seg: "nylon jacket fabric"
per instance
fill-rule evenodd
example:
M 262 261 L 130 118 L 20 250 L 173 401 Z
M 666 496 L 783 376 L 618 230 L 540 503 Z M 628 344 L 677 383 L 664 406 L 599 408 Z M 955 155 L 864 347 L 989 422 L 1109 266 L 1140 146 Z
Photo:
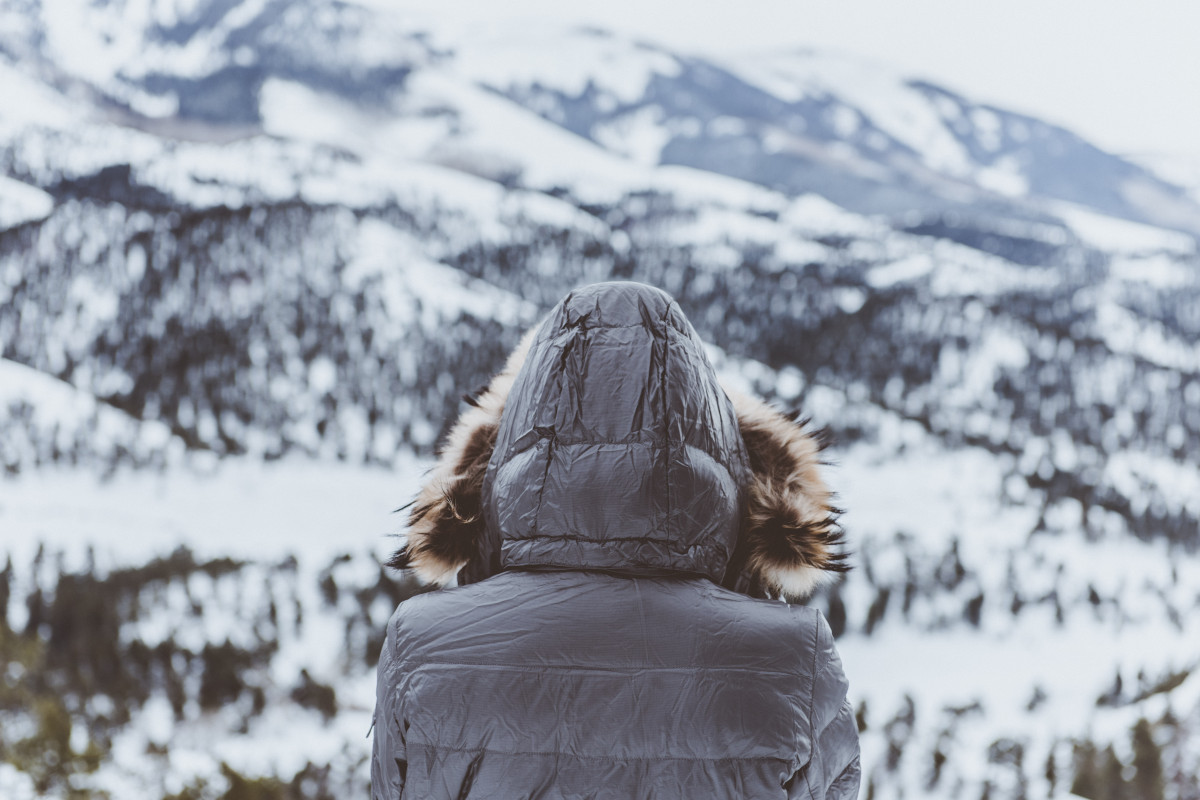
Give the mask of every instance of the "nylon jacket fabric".
M 391 617 L 379 666 L 371 789 L 375 800 L 406 798 L 854 798 L 859 794 L 858 737 L 843 671 L 828 626 L 817 610 L 747 596 L 718 585 L 730 575 L 749 472 L 737 415 L 718 383 L 698 337 L 676 304 L 664 293 L 641 284 L 615 283 L 590 286 L 565 298 L 541 325 L 509 393 L 484 481 L 485 542 L 459 574 L 460 586 L 409 599 Z
M 628 572 L 690 571 L 721 581 L 738 534 L 742 486 L 749 470 L 732 405 L 721 389 L 698 336 L 675 303 L 662 292 L 634 283 L 596 285 L 568 296 L 540 327 L 508 397 L 484 486 L 484 508 L 489 533 L 502 532 L 500 566 L 555 566 L 571 568 L 618 568 Z

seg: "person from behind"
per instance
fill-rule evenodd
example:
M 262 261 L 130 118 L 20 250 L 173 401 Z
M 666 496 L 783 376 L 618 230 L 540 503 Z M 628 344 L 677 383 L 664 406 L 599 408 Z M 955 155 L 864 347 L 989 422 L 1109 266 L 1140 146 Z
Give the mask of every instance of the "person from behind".
M 820 474 L 819 441 L 801 425 L 760 401 L 721 387 L 699 338 L 675 301 L 655 287 L 614 281 L 570 292 L 523 340 L 501 371 L 454 425 L 435 468 L 412 508 L 406 542 L 389 563 L 449 587 L 403 601 L 389 622 L 378 671 L 371 774 L 373 800 L 475 798 L 628 800 L 632 798 L 857 798 L 860 779 L 858 731 L 831 631 L 819 610 L 788 603 L 848 569 L 830 492 Z

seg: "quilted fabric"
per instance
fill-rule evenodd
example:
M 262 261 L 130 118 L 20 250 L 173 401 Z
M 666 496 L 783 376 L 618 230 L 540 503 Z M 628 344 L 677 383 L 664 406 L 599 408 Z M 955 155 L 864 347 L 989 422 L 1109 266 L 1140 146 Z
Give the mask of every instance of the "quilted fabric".
M 858 794 L 858 738 L 843 672 L 827 625 L 818 611 L 721 588 L 741 525 L 749 467 L 736 416 L 689 322 L 668 295 L 639 283 L 610 283 L 588 287 L 566 297 L 540 326 L 508 396 L 483 485 L 486 542 L 458 576 L 462 585 L 402 602 L 390 622 L 378 672 L 371 789 L 375 800 L 406 798 L 852 798 Z

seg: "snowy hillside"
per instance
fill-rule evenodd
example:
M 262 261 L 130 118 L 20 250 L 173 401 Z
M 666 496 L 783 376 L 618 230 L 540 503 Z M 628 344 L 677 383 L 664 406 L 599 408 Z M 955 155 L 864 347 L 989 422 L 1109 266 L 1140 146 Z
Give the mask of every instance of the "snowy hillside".
M 1193 198 L 1200 198 L 1200 157 L 1195 157 L 1167 154 L 1145 154 L 1134 159 L 1145 166 L 1165 180 L 1188 189 Z
M 372 672 L 384 619 L 417 585 L 378 566 L 431 453 L 467 393 L 487 381 L 521 333 L 575 285 L 607 279 L 645 280 L 676 296 L 727 378 L 828 426 L 855 571 L 817 599 L 838 635 L 864 740 L 864 798 L 1200 797 L 1200 561 L 1200 199 L 1155 173 L 1041 121 L 986 105 L 882 66 L 807 50 L 719 60 L 593 30 L 414 28 L 403 14 L 351 3 L 271 0 L 0 0 L 0 559 L 11 559 L 0 577 L 0 796 L 365 797 Z

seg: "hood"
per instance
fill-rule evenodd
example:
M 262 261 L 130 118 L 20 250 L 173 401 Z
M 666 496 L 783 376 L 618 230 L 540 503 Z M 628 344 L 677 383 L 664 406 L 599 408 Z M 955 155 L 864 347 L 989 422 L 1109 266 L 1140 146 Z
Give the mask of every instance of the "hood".
M 820 474 L 820 441 L 802 424 L 755 399 L 721 387 L 701 341 L 675 301 L 662 291 L 639 283 L 615 282 L 592 285 L 569 294 L 523 339 L 505 366 L 454 425 L 430 478 L 412 506 L 406 542 L 389 563 L 395 567 L 413 567 L 424 579 L 445 583 L 478 581 L 505 569 L 538 568 L 607 570 L 631 574 L 696 574 L 751 595 L 801 597 L 846 568 L 831 495 Z

